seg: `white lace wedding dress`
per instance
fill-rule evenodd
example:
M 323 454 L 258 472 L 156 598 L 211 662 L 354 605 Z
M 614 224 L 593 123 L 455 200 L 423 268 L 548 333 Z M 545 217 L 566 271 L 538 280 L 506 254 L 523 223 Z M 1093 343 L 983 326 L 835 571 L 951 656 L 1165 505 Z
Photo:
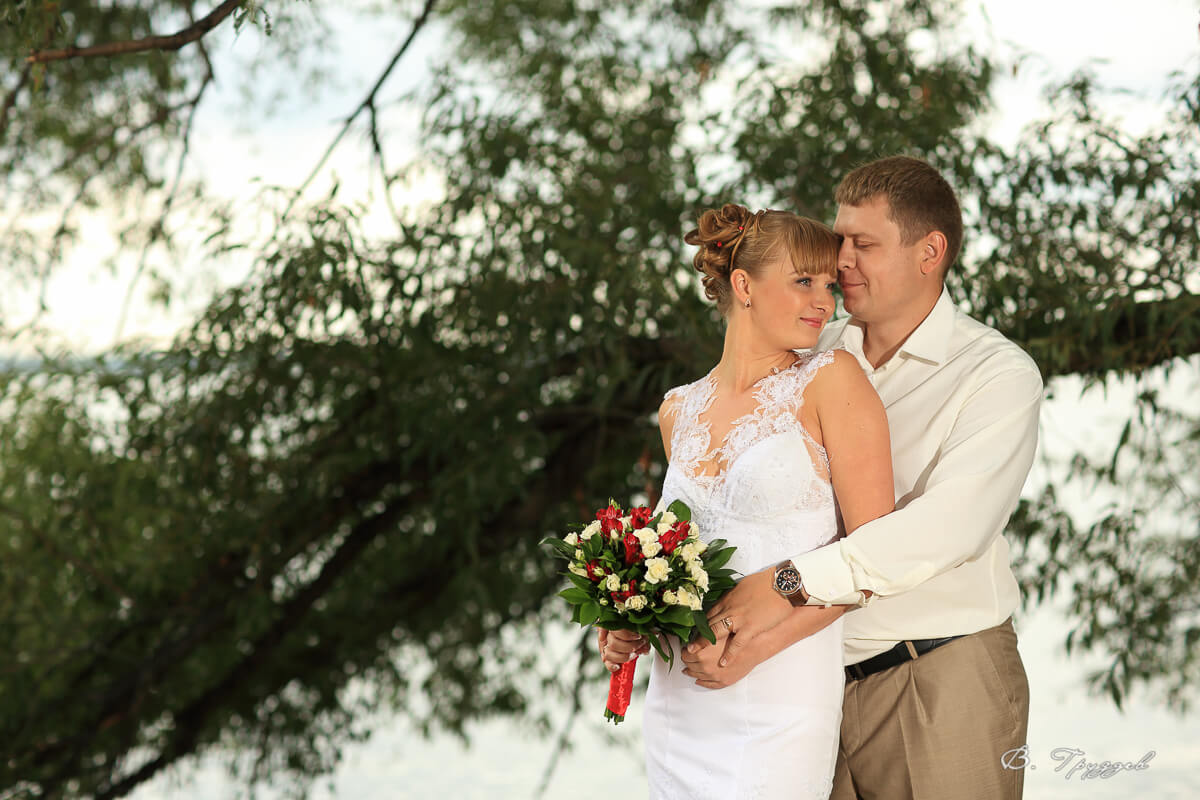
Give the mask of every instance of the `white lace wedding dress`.
M 699 687 L 683 673 L 676 640 L 676 661 L 670 672 L 662 659 L 652 655 L 653 666 L 644 713 L 643 734 L 651 800 L 727 800 L 757 798 L 824 800 L 830 793 L 838 742 L 843 689 L 841 620 L 757 666 L 734 686 L 716 690 Z M 837 538 L 837 521 L 825 452 L 799 423 L 802 393 L 816 372 L 834 359 L 831 352 L 803 354 L 793 366 L 763 378 L 755 389 L 756 410 L 736 420 L 723 442 L 714 450 L 707 422 L 702 420 L 715 394 L 714 374 L 667 392 L 665 411 L 673 420 L 670 463 L 664 480 L 663 504 L 679 499 L 689 504 L 704 540 L 723 538 L 738 548 L 729 566 L 747 575 Z

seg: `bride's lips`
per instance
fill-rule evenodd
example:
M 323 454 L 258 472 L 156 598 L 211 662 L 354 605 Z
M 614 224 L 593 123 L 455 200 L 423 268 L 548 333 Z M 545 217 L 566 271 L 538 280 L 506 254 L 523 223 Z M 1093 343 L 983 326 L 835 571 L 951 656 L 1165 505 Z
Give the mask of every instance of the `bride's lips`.
M 817 328 L 821 328 L 824 324 L 822 318 L 800 318 L 804 323 L 812 327 Z

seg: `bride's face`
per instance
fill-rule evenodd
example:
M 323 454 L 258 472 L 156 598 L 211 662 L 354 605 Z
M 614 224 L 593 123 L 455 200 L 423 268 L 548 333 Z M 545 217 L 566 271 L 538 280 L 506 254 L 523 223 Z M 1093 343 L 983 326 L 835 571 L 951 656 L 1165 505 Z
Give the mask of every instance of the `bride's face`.
M 767 265 L 760 278 L 746 281 L 747 293 L 752 306 L 741 309 L 748 313 L 751 321 L 772 347 L 780 349 L 805 349 L 814 347 L 821 331 L 832 315 L 835 307 L 833 291 L 838 282 L 833 275 L 798 273 L 784 255 Z

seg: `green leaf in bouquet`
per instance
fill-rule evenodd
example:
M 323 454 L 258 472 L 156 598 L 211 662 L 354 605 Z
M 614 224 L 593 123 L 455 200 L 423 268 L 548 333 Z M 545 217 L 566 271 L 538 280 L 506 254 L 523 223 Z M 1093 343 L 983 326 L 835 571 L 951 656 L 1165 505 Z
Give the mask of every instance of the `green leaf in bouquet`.
M 585 542 L 581 542 L 581 548 L 589 558 L 594 558 L 600 555 L 603 548 L 603 536 L 597 533 Z
M 592 582 L 586 578 L 577 574 L 568 572 L 567 576 L 574 585 L 582 590 L 587 591 L 592 588 Z
M 669 668 L 673 663 L 673 651 L 668 647 L 664 646 L 659 635 L 652 633 L 647 636 L 649 642 L 658 655 L 667 663 Z
M 692 517 L 690 508 L 683 502 L 679 500 L 675 500 L 668 506 L 668 510 L 672 512 L 679 520 L 688 521 L 690 522 Z
M 603 628 L 607 630 L 625 630 L 629 627 L 626 619 L 611 609 L 602 607 L 600 615 L 593 624 L 597 627 Z
M 727 546 L 727 540 L 723 539 L 715 539 L 708 543 L 706 554 L 711 554 L 716 552 Z M 708 556 L 702 556 L 703 558 Z
M 557 554 L 569 559 L 574 559 L 575 548 L 560 538 L 556 537 L 545 537 L 539 545 L 551 547 Z
M 593 602 L 590 593 L 581 588 L 577 587 L 570 587 L 559 592 L 558 595 L 573 605 L 577 605 L 588 602 Z
M 714 554 L 712 558 L 705 562 L 705 569 L 709 572 L 711 578 L 711 572 L 724 566 L 732 557 L 737 549 L 730 547 L 722 550 Z
M 627 616 L 630 621 L 639 624 L 645 624 L 651 622 L 654 618 L 654 614 L 649 611 L 639 611 L 635 612 L 629 612 Z
M 692 634 L 692 629 L 690 625 L 669 624 L 664 626 L 665 630 L 673 635 L 683 643 L 689 642 Z
M 579 608 L 579 623 L 582 625 L 590 625 L 596 621 L 600 614 L 601 608 L 598 603 L 590 600 L 582 604 Z
M 677 605 L 672 607 L 664 613 L 659 615 L 659 620 L 664 624 L 675 624 L 690 625 L 692 620 L 692 611 L 684 606 Z
M 693 611 L 693 624 L 700 635 L 712 644 L 716 644 L 716 639 L 715 635 L 707 621 L 707 615 L 702 611 Z M 706 604 L 709 599 L 706 595 Z

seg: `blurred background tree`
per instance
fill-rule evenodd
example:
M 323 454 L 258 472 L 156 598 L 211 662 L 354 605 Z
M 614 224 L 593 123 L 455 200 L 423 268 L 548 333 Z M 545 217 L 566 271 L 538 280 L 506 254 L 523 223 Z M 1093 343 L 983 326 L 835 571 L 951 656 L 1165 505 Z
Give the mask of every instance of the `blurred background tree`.
M 399 706 L 426 730 L 462 731 L 468 722 L 498 713 L 538 716 L 537 693 L 576 690 L 575 669 L 548 671 L 534 644 L 561 610 L 546 603 L 560 582 L 534 543 L 613 496 L 653 494 L 665 466 L 652 414 L 666 388 L 694 379 L 720 356 L 720 320 L 700 296 L 682 236 L 699 209 L 731 199 L 831 219 L 833 186 L 855 164 L 899 151 L 926 157 L 954 180 L 968 215 L 968 249 L 949 281 L 958 303 L 1030 350 L 1054 391 L 1060 377 L 1092 383 L 1135 380 L 1139 393 L 1120 438 L 1073 460 L 1070 476 L 1109 505 L 1095 524 L 1074 521 L 1051 487 L 1019 508 L 1011 529 L 1029 599 L 1069 596 L 1074 623 L 1067 644 L 1112 657 L 1092 680 L 1118 703 L 1137 684 L 1184 704 L 1197 688 L 1200 418 L 1160 390 L 1169 384 L 1196 393 L 1199 349 L 1200 75 L 1176 76 L 1172 110 L 1150 134 L 1132 135 L 1100 111 L 1095 83 L 1085 72 L 1054 91 L 1056 115 L 1005 148 L 981 127 L 998 62 L 957 37 L 958 6 L 942 0 L 889 0 L 736 7 L 717 2 L 431 1 L 365 9 L 411 19 L 411 32 L 345 125 L 364 136 L 394 219 L 393 233 L 381 234 L 334 193 L 315 202 L 301 192 L 325 161 L 254 203 L 275 221 L 263 237 L 247 237 L 230 207 L 184 177 L 194 116 L 221 68 L 205 43 L 242 25 L 272 34 L 242 80 L 311 63 L 329 3 L 144 1 L 104 4 L 17 2 L 0 11 L 5 58 L 0 123 L 8 275 L 34 293 L 71 255 L 83 208 L 109 208 L 123 245 L 170 302 L 175 255 L 198 236 L 213 261 L 249 252 L 250 274 L 226 288 L 164 349 L 133 341 L 97 353 L 52 352 L 10 361 L 0 376 L 0 542 L 7 564 L 0 591 L 11 656 L 0 674 L 0 783 L 40 797 L 120 797 L 177 760 L 219 745 L 240 752 L 246 780 L 289 772 L 304 781 L 331 768 L 370 708 Z M 421 111 L 420 154 L 413 164 L 390 166 L 379 91 L 417 36 L 444 37 L 431 84 L 404 102 Z M 440 199 L 418 213 L 389 202 L 414 169 L 437 172 Z M 118 42 L 142 42 L 140 53 L 71 52 Z M 600 673 L 581 643 L 582 679 Z

